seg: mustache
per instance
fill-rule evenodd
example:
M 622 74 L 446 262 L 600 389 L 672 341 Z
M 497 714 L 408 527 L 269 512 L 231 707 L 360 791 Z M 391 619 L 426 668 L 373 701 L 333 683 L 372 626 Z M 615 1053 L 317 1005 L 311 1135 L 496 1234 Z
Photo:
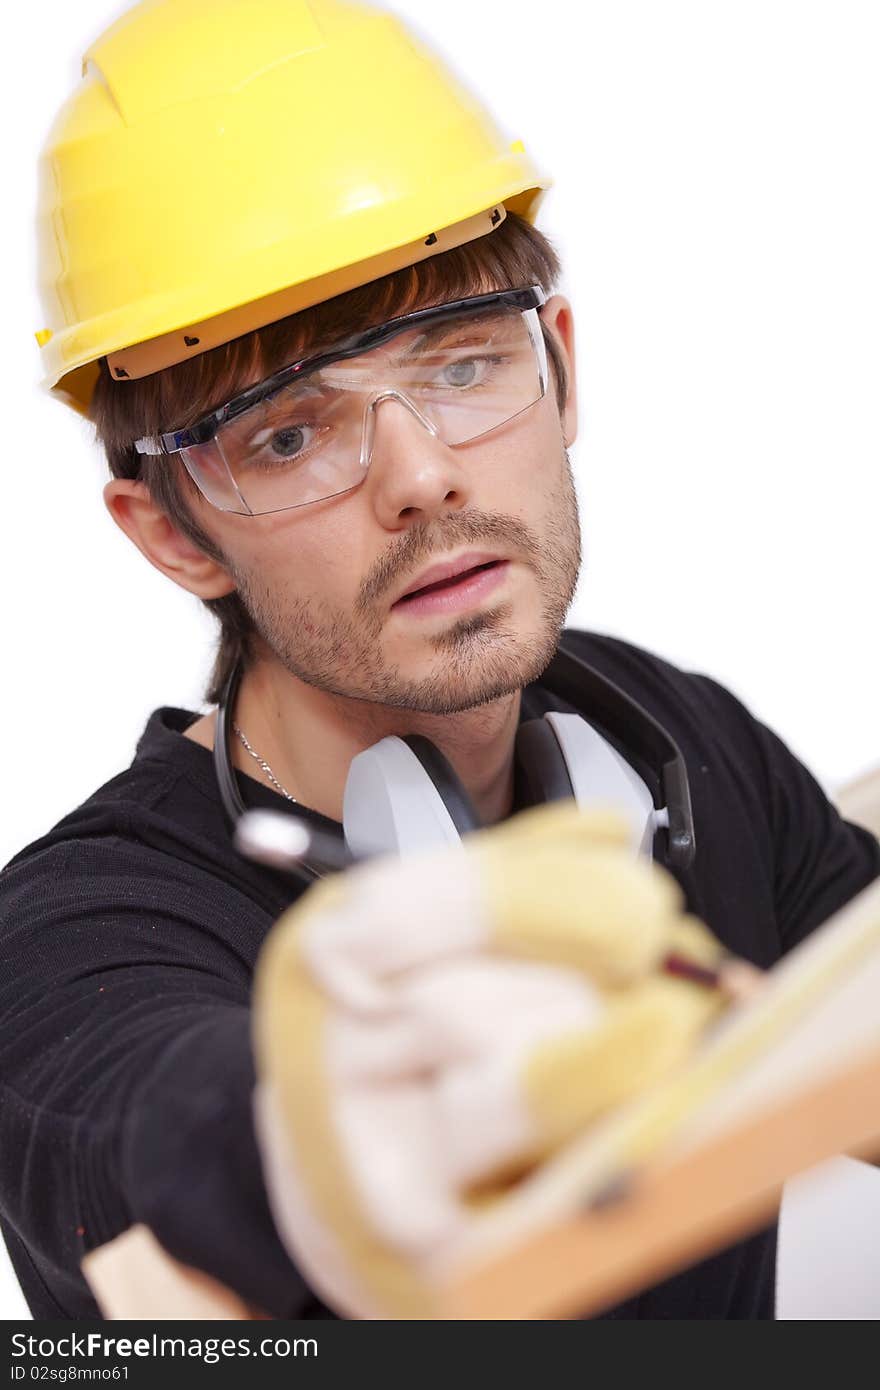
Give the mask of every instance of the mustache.
M 541 549 L 537 536 L 517 517 L 468 510 L 447 515 L 441 523 L 413 527 L 382 556 L 362 585 L 356 604 L 356 610 L 366 611 L 422 561 L 466 544 L 476 544 L 516 551 L 522 559 L 540 563 Z

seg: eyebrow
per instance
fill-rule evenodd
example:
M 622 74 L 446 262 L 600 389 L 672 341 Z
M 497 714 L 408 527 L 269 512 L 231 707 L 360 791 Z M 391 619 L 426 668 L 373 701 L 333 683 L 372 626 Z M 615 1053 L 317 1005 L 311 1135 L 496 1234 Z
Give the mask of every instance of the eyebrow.
M 353 333 L 368 332 L 372 329 L 383 327 L 385 323 L 425 310 L 442 310 L 447 302 L 451 304 L 458 301 L 453 299 L 433 304 L 429 303 L 425 304 L 417 303 L 400 309 L 375 323 L 362 324 L 360 328 L 352 329 Z M 333 342 L 328 343 L 326 338 L 320 330 L 313 330 L 295 349 L 296 357 L 303 360 L 320 355 L 333 348 Z M 424 329 L 425 339 L 432 339 L 448 327 L 448 320 L 444 323 L 429 323 Z M 490 311 L 471 316 L 476 322 L 489 316 Z M 334 341 L 343 341 L 350 335 L 343 331 Z M 408 331 L 405 325 L 401 331 Z
M 456 331 L 462 333 L 467 328 L 477 329 L 495 316 L 497 311 L 486 310 L 485 312 L 428 323 L 418 332 L 418 325 L 401 325 L 399 337 L 417 333 L 408 349 L 388 355 L 391 366 L 397 366 L 406 361 L 416 352 Z M 317 350 L 301 354 L 301 360 L 307 363 L 310 357 L 318 358 L 327 353 L 332 353 L 332 344 Z M 387 340 L 387 346 L 393 350 L 398 334 Z M 304 382 L 315 380 L 310 370 L 303 377 Z M 317 378 L 320 382 L 321 372 L 319 367 Z M 369 353 L 372 348 L 364 348 L 364 353 Z
M 428 324 L 411 345 L 411 351 L 400 354 L 392 360 L 396 362 L 403 360 L 413 351 L 420 350 L 431 343 L 440 340 L 458 330 L 459 336 L 467 329 L 477 330 L 488 321 L 497 316 L 497 313 L 487 312 L 480 314 Z M 467 342 L 462 342 L 461 346 L 467 346 Z

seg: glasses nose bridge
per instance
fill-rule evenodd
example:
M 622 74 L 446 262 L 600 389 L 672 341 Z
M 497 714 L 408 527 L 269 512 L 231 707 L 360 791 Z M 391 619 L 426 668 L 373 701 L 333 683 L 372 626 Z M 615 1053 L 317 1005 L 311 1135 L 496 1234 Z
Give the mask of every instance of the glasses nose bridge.
M 388 387 L 373 393 L 365 402 L 363 420 L 360 463 L 363 468 L 368 467 L 371 460 L 376 424 L 378 406 L 388 400 L 393 400 L 407 409 L 429 433 L 432 437 L 437 438 L 439 434 L 437 427 L 423 414 L 408 395 L 397 388 Z

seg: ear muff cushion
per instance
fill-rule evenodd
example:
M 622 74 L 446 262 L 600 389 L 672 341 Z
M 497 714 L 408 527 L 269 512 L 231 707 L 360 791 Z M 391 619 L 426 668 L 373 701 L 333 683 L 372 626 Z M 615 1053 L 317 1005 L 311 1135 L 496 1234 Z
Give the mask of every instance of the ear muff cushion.
M 519 728 L 515 743 L 515 804 L 521 808 L 574 797 L 574 790 L 564 756 L 551 724 L 544 717 L 527 720 Z
M 456 828 L 460 835 L 480 829 L 481 822 L 468 794 L 453 768 L 441 751 L 427 738 L 416 734 L 404 736 L 403 740 L 415 755 L 443 801 Z

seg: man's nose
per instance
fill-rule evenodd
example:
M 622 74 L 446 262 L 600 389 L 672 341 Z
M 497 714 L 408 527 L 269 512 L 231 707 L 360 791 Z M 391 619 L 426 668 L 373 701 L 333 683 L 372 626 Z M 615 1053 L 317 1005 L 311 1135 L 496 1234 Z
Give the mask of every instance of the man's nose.
M 381 522 L 390 529 L 399 529 L 402 523 L 431 520 L 438 511 L 465 506 L 470 486 L 462 454 L 443 442 L 436 426 L 408 397 L 391 389 L 375 397 L 366 408 L 364 443 L 370 463 L 365 485 Z

